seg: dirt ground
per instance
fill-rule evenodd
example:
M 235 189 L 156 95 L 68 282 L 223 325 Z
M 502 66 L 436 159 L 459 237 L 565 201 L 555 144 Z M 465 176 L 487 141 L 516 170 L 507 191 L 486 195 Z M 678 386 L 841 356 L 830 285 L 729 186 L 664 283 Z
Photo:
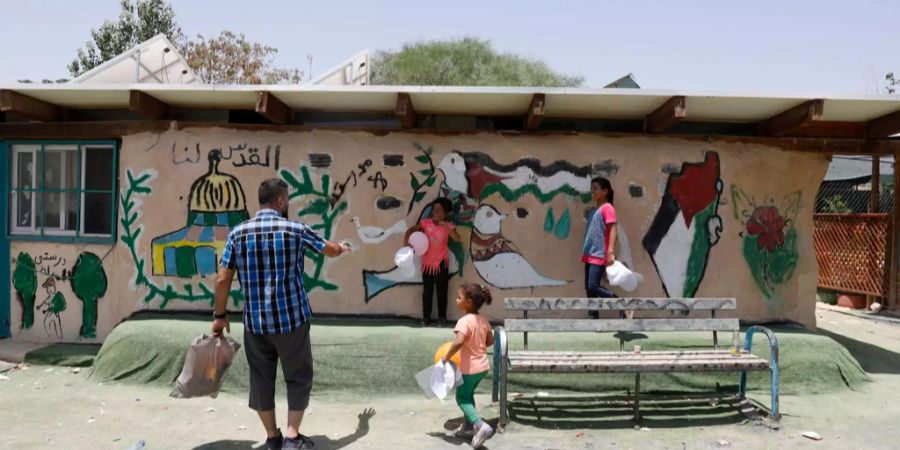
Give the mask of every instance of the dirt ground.
M 543 420 L 523 420 L 486 442 L 487 449 L 583 449 L 606 448 L 625 449 L 784 448 L 853 448 L 857 449 L 898 448 L 900 429 L 895 423 L 900 415 L 900 324 L 864 319 L 826 310 L 818 310 L 819 328 L 848 347 L 875 381 L 858 390 L 812 396 L 782 396 L 782 427 L 776 430 L 742 421 L 741 415 L 707 404 L 708 411 L 677 416 L 663 405 L 647 404 L 645 429 L 635 430 L 627 419 L 627 410 L 590 406 L 587 416 L 568 417 L 558 411 L 548 412 Z M 221 394 L 217 399 L 170 399 L 167 388 L 97 383 L 87 378 L 87 368 L 75 373 L 69 368 L 35 366 L 6 373 L 7 380 L 0 380 L 0 449 L 127 449 L 143 439 L 146 449 L 263 449 L 261 428 L 242 395 Z M 301 431 L 312 437 L 320 449 L 359 448 L 449 449 L 468 448 L 466 442 L 447 436 L 448 419 L 459 419 L 460 413 L 453 402 L 427 401 L 417 396 L 354 398 L 314 395 Z M 485 417 L 496 418 L 497 414 L 485 394 L 476 398 Z M 802 436 L 804 431 L 815 431 L 824 438 L 815 442 Z M 767 394 L 757 393 L 758 400 L 768 405 Z M 362 413 L 369 407 L 376 411 L 373 417 Z M 277 404 L 281 413 L 286 406 L 282 401 Z

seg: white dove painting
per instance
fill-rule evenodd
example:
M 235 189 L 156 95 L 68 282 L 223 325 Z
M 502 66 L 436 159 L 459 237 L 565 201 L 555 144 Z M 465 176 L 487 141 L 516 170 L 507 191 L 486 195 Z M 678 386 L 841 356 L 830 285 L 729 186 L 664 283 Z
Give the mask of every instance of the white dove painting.
M 402 219 L 390 227 L 386 229 L 373 226 L 362 226 L 359 217 L 353 217 L 352 221 L 355 225 L 357 229 L 357 234 L 362 241 L 367 244 L 377 244 L 385 240 L 395 234 L 404 234 L 407 228 L 408 228 L 406 222 Z
M 502 289 L 547 287 L 567 285 L 570 281 L 553 279 L 538 273 L 519 251 L 514 244 L 503 236 L 501 232 L 501 222 L 508 217 L 496 210 L 492 205 L 480 205 L 475 214 L 474 227 L 470 243 L 470 254 L 477 272 L 485 281 L 495 287 Z

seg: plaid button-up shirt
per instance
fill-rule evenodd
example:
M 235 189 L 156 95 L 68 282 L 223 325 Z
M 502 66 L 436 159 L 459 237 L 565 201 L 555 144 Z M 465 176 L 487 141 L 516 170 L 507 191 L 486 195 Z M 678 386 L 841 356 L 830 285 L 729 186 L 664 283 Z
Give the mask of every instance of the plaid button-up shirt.
M 221 261 L 221 267 L 236 270 L 245 297 L 244 312 L 244 324 L 253 333 L 259 335 L 270 335 L 290 333 L 311 318 L 310 306 L 303 282 L 304 255 L 307 248 L 319 254 L 325 246 L 325 241 L 306 225 L 282 218 L 275 210 L 263 209 L 253 218 L 237 226 L 229 233 Z

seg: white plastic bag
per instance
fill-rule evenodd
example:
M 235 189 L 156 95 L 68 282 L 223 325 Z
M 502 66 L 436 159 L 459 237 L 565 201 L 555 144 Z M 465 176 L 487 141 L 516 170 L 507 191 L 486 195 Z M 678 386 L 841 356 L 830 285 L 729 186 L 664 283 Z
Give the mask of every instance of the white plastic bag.
M 462 375 L 460 371 L 452 361 L 445 364 L 439 361 L 438 363 L 417 373 L 415 377 L 418 384 L 427 399 L 436 398 L 443 400 L 457 387 L 462 385 Z
M 613 264 L 607 267 L 607 276 L 611 285 L 618 286 L 627 291 L 631 291 L 635 290 L 638 284 L 643 281 L 643 277 L 639 274 L 628 269 L 629 268 L 619 261 L 615 261 Z
M 195 338 L 187 351 L 185 363 L 182 371 L 176 381 L 175 387 L 170 394 L 171 397 L 180 398 L 187 398 L 203 396 L 217 397 L 227 370 L 231 365 L 235 354 L 242 346 L 229 336 L 208 336 L 204 334 Z
M 414 252 L 413 247 L 401 247 L 395 254 L 394 259 L 395 264 L 400 270 L 402 275 L 407 278 L 411 277 L 415 275 Z

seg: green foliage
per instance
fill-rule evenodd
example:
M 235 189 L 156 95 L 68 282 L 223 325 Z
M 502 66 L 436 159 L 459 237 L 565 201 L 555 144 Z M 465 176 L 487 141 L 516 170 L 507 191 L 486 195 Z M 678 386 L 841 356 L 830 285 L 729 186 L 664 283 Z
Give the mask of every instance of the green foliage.
M 85 43 L 85 47 L 78 50 L 76 58 L 68 65 L 69 72 L 76 77 L 115 57 L 132 47 L 162 32 L 175 44 L 179 45 L 183 39 L 183 35 L 175 20 L 175 13 L 171 4 L 164 0 L 120 0 L 121 12 L 116 20 L 106 20 L 99 28 L 91 30 L 92 40 Z
M 841 195 L 834 195 L 824 200 L 821 208 L 823 213 L 829 213 L 846 214 L 854 212 L 846 201 Z
M 237 34 L 230 31 L 222 31 L 219 36 L 208 39 L 201 35 L 197 35 L 197 40 L 187 42 L 183 48 L 183 54 L 188 64 L 204 83 L 221 84 L 299 84 L 302 80 L 303 72 L 296 68 L 287 69 L 273 67 L 273 60 L 278 51 L 276 48 L 247 40 L 243 33 Z
M 545 62 L 495 50 L 490 41 L 471 37 L 452 40 L 421 41 L 405 44 L 400 51 L 384 50 L 376 52 L 371 61 L 371 85 L 423 85 L 446 86 L 521 86 L 576 87 L 583 86 L 583 77 L 554 72 Z

